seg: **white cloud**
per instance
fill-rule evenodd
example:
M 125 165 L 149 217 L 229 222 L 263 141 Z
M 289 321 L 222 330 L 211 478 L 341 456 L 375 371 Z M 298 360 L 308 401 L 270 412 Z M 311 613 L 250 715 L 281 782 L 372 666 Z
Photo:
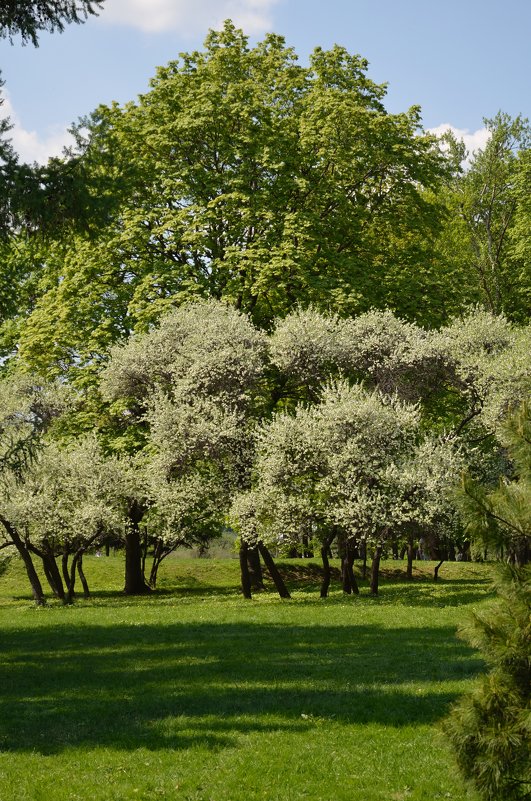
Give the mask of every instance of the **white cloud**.
M 0 109 L 0 118 L 9 117 L 13 127 L 8 134 L 13 146 L 21 161 L 28 163 L 37 162 L 44 165 L 51 156 L 61 156 L 64 147 L 73 144 L 73 140 L 66 128 L 59 125 L 48 127 L 43 135 L 31 130 L 27 130 L 23 125 L 11 103 L 8 93 L 3 89 L 3 103 Z
M 186 35 L 191 35 L 204 32 L 211 27 L 219 27 L 225 19 L 230 18 L 248 34 L 262 33 L 272 28 L 272 9 L 280 0 L 106 0 L 104 10 L 101 15 L 101 20 L 108 23 L 122 24 L 134 27 L 149 33 L 156 33 L 173 30 Z
M 467 129 L 460 129 L 448 123 L 444 123 L 436 127 L 427 129 L 429 132 L 438 136 L 442 136 L 445 132 L 450 131 L 459 140 L 463 141 L 468 152 L 468 156 L 465 162 L 469 161 L 474 152 L 484 148 L 490 136 L 488 129 L 484 127 L 472 132 Z

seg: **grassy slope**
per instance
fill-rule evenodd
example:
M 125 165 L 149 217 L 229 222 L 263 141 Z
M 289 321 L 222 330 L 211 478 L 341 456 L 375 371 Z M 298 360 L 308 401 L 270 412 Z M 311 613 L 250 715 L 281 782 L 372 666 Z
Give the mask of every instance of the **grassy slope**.
M 14 563 L 0 579 L 0 800 L 5 801 L 56 801 L 166 798 L 187 801 L 299 801 L 362 801 L 476 799 L 460 782 L 439 725 L 453 699 L 469 688 L 481 665 L 474 653 L 455 637 L 456 625 L 488 593 L 488 567 L 455 563 L 442 568 L 439 585 L 427 580 L 383 582 L 381 598 L 345 598 L 336 587 L 327 601 L 316 597 L 313 568 L 299 562 L 290 571 L 300 582 L 291 602 L 266 593 L 247 603 L 237 595 L 237 562 L 230 560 L 173 560 L 161 567 L 161 592 L 144 599 L 121 598 L 121 559 L 86 558 L 86 573 L 95 591 L 94 598 L 66 609 L 54 603 L 42 611 L 31 607 L 19 565 Z M 431 566 L 423 564 L 416 570 L 419 576 Z

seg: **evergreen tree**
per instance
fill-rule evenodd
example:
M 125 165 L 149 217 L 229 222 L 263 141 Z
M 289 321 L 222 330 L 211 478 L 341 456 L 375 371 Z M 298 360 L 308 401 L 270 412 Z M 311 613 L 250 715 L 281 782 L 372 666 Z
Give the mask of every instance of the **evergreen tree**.
M 476 613 L 471 623 L 463 632 L 472 644 L 480 649 L 491 669 L 472 695 L 464 698 L 454 709 L 447 724 L 447 729 L 463 773 L 472 780 L 486 801 L 521 801 L 531 798 L 531 766 L 529 747 L 531 740 L 531 572 L 527 564 L 519 567 L 506 567 L 497 580 L 498 600 L 495 605 Z M 514 466 L 514 480 L 503 480 L 496 489 L 487 489 L 466 479 L 462 495 L 462 507 L 470 532 L 488 542 L 503 543 L 515 560 L 523 562 L 529 559 L 531 537 L 531 408 L 525 404 L 519 413 L 510 420 L 505 429 L 505 441 Z
M 11 39 L 19 33 L 23 42 L 30 42 L 34 45 L 38 46 L 38 35 L 43 31 L 63 31 L 67 23 L 82 23 L 91 15 L 95 15 L 102 7 L 104 0 L 35 0 L 31 3 L 24 0 L 4 0 L 0 5 L 0 36 Z

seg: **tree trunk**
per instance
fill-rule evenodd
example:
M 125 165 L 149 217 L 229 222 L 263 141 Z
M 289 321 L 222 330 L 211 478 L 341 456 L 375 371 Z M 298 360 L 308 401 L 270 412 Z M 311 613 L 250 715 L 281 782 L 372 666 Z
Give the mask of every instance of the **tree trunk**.
M 54 595 L 64 601 L 64 589 L 62 580 L 53 551 L 49 544 L 45 540 L 42 551 L 31 544 L 26 546 L 29 552 L 38 556 L 41 560 L 44 572 L 49 585 Z
M 262 557 L 270 575 L 281 598 L 292 598 L 275 563 L 267 547 L 260 541 L 258 545 L 259 552 Z
M 128 513 L 128 518 L 125 535 L 125 580 L 124 593 L 127 595 L 134 595 L 145 594 L 151 591 L 145 580 L 142 570 L 142 548 L 139 525 L 143 515 L 144 511 L 136 501 L 132 501 L 129 506 Z
M 77 569 L 80 580 L 83 587 L 84 597 L 89 599 L 90 595 L 90 591 L 83 568 L 83 554 L 81 554 L 78 561 L 77 565 Z
M 360 548 L 361 548 L 362 562 L 362 567 L 361 571 L 363 580 L 367 579 L 366 578 L 367 572 L 367 545 L 366 540 L 362 540 Z
M 66 586 L 68 590 L 70 579 L 70 572 L 68 563 L 69 559 L 69 552 L 65 551 L 62 555 L 61 561 L 63 578 Z
M 347 545 L 342 561 L 342 569 L 343 591 L 348 594 L 359 594 L 359 588 L 356 581 L 353 570 L 354 555 Z
M 46 605 L 46 600 L 43 591 L 41 583 L 32 561 L 31 556 L 25 544 L 19 534 L 17 529 L 6 519 L 0 515 L 0 521 L 4 526 L 22 559 L 29 579 L 33 597 L 36 605 L 41 606 Z
M 264 590 L 263 576 L 258 546 L 247 547 L 247 557 L 249 577 L 252 591 Z
M 329 559 L 331 552 L 331 545 L 337 535 L 337 531 L 333 531 L 325 540 L 321 549 L 321 556 L 323 564 L 323 578 L 320 590 L 320 598 L 327 598 L 331 577 L 331 573 Z
M 302 538 L 303 550 L 303 558 L 313 558 L 314 556 L 313 550 L 310 547 L 310 540 L 308 534 L 303 534 Z
M 239 554 L 241 577 L 241 584 L 243 597 L 247 599 L 252 599 L 251 584 L 248 565 L 248 547 L 246 542 L 242 541 L 240 545 Z
M 433 574 L 434 581 L 438 581 L 438 576 L 439 570 L 443 563 L 444 563 L 445 559 L 441 559 L 434 569 L 434 576 Z
M 412 574 L 414 554 L 414 546 L 413 539 L 411 536 L 408 541 L 407 550 L 407 562 L 406 577 L 408 580 L 412 580 Z
M 149 585 L 153 590 L 156 586 L 159 567 L 163 560 L 172 553 L 175 548 L 173 547 L 168 547 L 165 549 L 162 540 L 157 539 L 155 546 L 149 580 Z
M 348 594 L 359 594 L 359 589 L 353 571 L 354 553 L 353 549 L 348 541 L 344 541 L 340 543 L 341 569 L 341 574 L 343 591 Z
M 379 577 L 379 569 L 381 556 L 383 547 L 382 544 L 379 544 L 374 552 L 373 557 L 371 569 L 370 595 L 378 595 Z
M 77 565 L 80 557 L 83 551 L 77 551 L 73 556 L 68 577 L 67 590 L 64 603 L 68 605 L 72 604 L 74 597 L 75 593 L 74 592 L 76 576 Z

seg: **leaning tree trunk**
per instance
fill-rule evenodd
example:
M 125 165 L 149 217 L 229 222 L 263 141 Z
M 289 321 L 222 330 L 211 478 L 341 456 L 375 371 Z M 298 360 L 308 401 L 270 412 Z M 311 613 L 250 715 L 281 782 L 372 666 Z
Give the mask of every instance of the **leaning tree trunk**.
M 247 557 L 249 577 L 252 591 L 264 590 L 263 576 L 258 546 L 251 547 L 247 547 Z
M 77 569 L 80 580 L 83 587 L 84 598 L 90 598 L 90 593 L 89 586 L 84 573 L 83 566 L 83 554 L 81 554 L 78 561 L 77 565 Z
M 68 596 L 70 580 L 71 579 L 70 574 L 69 560 L 70 554 L 67 549 L 62 555 L 61 559 L 62 571 L 63 576 Z
M 241 587 L 244 598 L 248 599 L 252 599 L 251 584 L 248 563 L 248 547 L 246 542 L 242 541 L 239 550 L 239 555 L 241 578 Z
M 129 505 L 125 536 L 125 578 L 124 593 L 127 595 L 134 595 L 145 594 L 151 591 L 145 580 L 144 574 L 142 570 L 142 546 L 139 523 L 142 519 L 144 511 L 140 505 L 136 501 L 132 501 Z
M 45 576 L 52 591 L 55 596 L 64 601 L 65 592 L 61 575 L 52 549 L 46 541 L 43 544 L 43 550 L 39 549 L 32 544 L 27 544 L 28 551 L 34 554 L 40 558 Z
M 434 581 L 438 581 L 438 576 L 439 570 L 442 565 L 446 560 L 446 559 L 442 558 L 435 567 L 434 570 L 434 576 L 433 574 Z
M 270 575 L 281 598 L 292 598 L 276 565 L 267 547 L 260 541 L 258 545 L 259 552 L 262 557 Z
M 370 594 L 373 595 L 378 595 L 379 579 L 379 571 L 381 556 L 383 548 L 382 544 L 379 543 L 376 548 L 374 553 L 372 562 L 371 571 Z
M 0 521 L 4 526 L 23 561 L 30 583 L 33 597 L 37 606 L 45 606 L 46 601 L 40 580 L 33 564 L 30 553 L 15 527 L 7 519 L 0 515 Z

